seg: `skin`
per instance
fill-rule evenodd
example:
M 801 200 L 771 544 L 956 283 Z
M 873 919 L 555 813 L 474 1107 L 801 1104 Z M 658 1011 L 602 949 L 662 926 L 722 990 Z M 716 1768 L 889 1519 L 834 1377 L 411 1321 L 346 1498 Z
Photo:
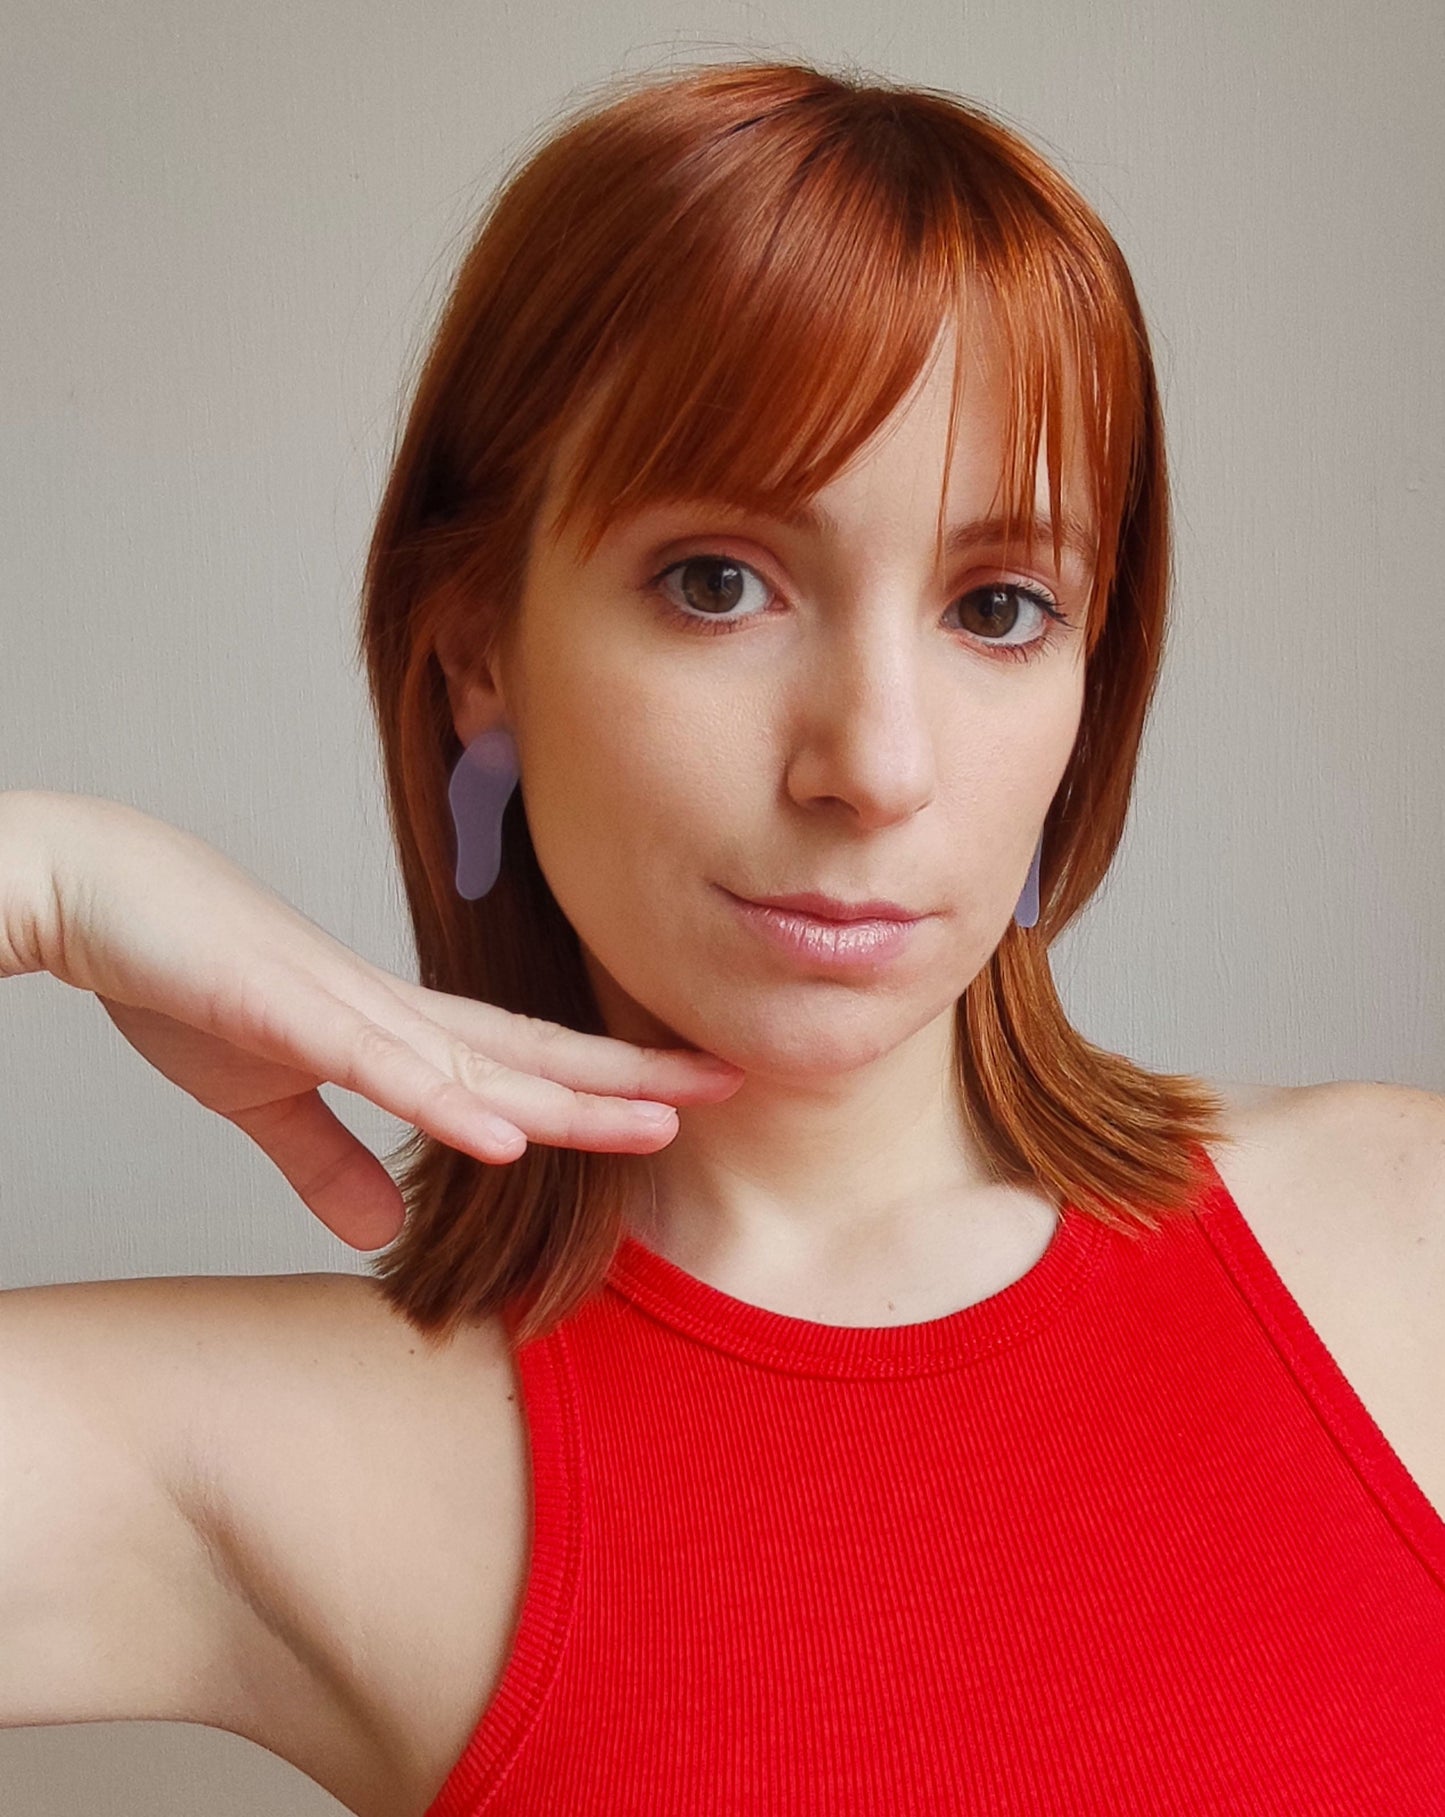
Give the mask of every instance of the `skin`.
M 589 562 L 555 528 L 544 500 L 515 637 L 480 675 L 443 665 L 459 737 L 505 722 L 516 738 L 528 821 L 541 869 L 579 939 L 608 1033 L 639 1043 L 697 1046 L 745 1068 L 748 1080 L 725 1103 L 683 1107 L 674 1140 L 640 1158 L 633 1233 L 683 1268 L 738 1297 L 839 1323 L 910 1322 L 957 1306 L 960 1279 L 994 1292 L 1044 1251 L 1058 1208 L 1034 1193 L 993 1185 L 954 1101 L 953 1006 L 1008 930 L 1041 828 L 1079 732 L 1089 567 L 1067 549 L 1057 570 L 1048 543 L 1012 555 L 978 542 L 934 565 L 936 516 L 947 451 L 952 336 L 941 336 L 935 361 L 870 444 L 811 501 L 837 521 L 821 534 L 703 504 L 660 506 L 614 524 Z M 881 895 L 929 913 L 904 955 L 880 970 L 832 978 L 770 949 L 717 886 L 751 897 L 813 888 L 851 899 Z M 984 341 L 972 343 L 945 520 L 950 527 L 997 511 L 1004 416 L 1003 367 Z M 1003 581 L 1040 585 L 1070 619 L 1030 661 L 1010 660 L 996 646 L 1038 638 L 1053 621 L 1017 595 L 999 620 L 959 607 L 967 590 Z M 718 581 L 733 632 L 713 636 L 667 619 L 667 602 L 703 618 Z M 751 575 L 675 570 L 651 596 L 647 585 L 668 563 L 708 553 L 746 564 Z M 1064 506 L 1084 516 L 1076 444 L 1066 438 Z M 1047 476 L 1040 461 L 1036 500 L 1047 514 Z

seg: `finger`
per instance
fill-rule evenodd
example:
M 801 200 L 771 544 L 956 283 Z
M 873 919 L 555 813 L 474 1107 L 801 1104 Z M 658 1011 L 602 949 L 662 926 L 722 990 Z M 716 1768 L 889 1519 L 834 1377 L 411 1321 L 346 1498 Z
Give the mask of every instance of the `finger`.
M 556 1025 L 416 987 L 394 988 L 383 979 L 371 984 L 353 972 L 342 981 L 346 994 L 327 998 L 310 975 L 300 982 L 335 1026 L 334 1043 L 347 1049 L 348 1076 L 342 1076 L 324 1054 L 314 1061 L 320 1074 L 391 1108 L 379 1092 L 406 1089 L 405 1072 L 411 1072 L 411 1109 L 395 1111 L 454 1145 L 475 1152 L 475 1120 L 479 1103 L 531 1138 L 555 1145 L 614 1152 L 651 1153 L 676 1134 L 676 1114 L 666 1101 L 575 1089 L 547 1075 L 547 1067 L 521 1071 L 459 1037 L 443 1024 L 409 1005 L 403 992 L 412 990 L 421 999 L 483 1012 L 470 1018 L 507 1038 L 510 1024 L 526 1024 L 534 1053 L 544 1050 L 549 1030 L 575 1044 L 592 1044 L 614 1050 L 638 1086 L 638 1057 L 687 1061 L 691 1056 L 640 1049 L 624 1041 L 581 1034 Z M 710 1083 L 700 1090 L 674 1078 L 666 1087 L 669 1097 L 728 1096 L 742 1081 L 744 1074 L 733 1069 L 721 1087 Z M 394 1081 L 366 1071 L 366 1054 L 397 1073 Z M 287 992 L 289 1030 L 296 1024 L 295 988 Z M 461 1118 L 460 1135 L 451 1120 L 444 1129 L 433 1120 Z M 280 1000 L 279 990 L 265 994 L 267 1004 Z M 460 1088 L 452 1102 L 446 1081 Z M 512 1150 L 492 1159 L 516 1159 Z M 431 1073 L 416 1070 L 419 1060 Z
M 548 1143 L 627 1153 L 653 1153 L 676 1135 L 676 1114 L 669 1105 L 574 1092 L 549 1080 L 524 1077 L 479 1054 L 389 994 L 370 1016 L 318 983 L 315 973 L 288 968 L 248 993 L 247 1015 L 229 1018 L 219 1032 L 232 1043 L 292 1070 L 302 1066 L 309 1081 L 336 1083 L 454 1147 L 493 1162 L 516 1160 L 530 1137 Z M 351 969 L 343 982 L 351 995 L 376 995 Z M 382 1023 L 383 1014 L 404 1027 L 402 1034 Z
M 319 1076 L 358 1093 L 450 1145 L 495 1162 L 515 1160 L 528 1139 L 607 1152 L 652 1153 L 676 1134 L 676 1115 L 670 1105 L 574 1091 L 551 1080 L 514 1072 L 421 1017 L 414 1040 L 409 1040 L 343 1002 L 318 995 L 317 1015 L 306 1018 L 308 1055 Z M 417 1049 L 423 1043 L 438 1059 Z
M 676 1133 L 676 1111 L 666 1103 L 574 1089 L 545 1076 L 512 1069 L 490 1053 L 480 1052 L 424 1016 L 398 1034 L 362 1018 L 355 1033 L 359 1053 L 373 1052 L 404 1063 L 408 1055 L 418 1055 L 434 1068 L 438 1081 L 417 1104 L 415 1120 L 429 1127 L 428 1119 L 448 1118 L 459 1108 L 468 1126 L 476 1103 L 533 1139 L 552 1145 L 625 1152 L 649 1152 Z
M 730 1096 L 746 1078 L 744 1071 L 708 1053 L 640 1045 L 615 1037 L 587 1033 L 481 1001 L 455 996 L 384 975 L 378 980 L 402 1010 L 440 1028 L 447 1035 L 519 1073 L 541 1075 L 572 1089 L 615 1096 L 669 1101 L 714 1101 Z M 397 1028 L 412 1034 L 416 1026 L 408 1020 Z
M 377 1157 L 351 1134 L 314 1090 L 235 1113 L 228 1118 L 267 1154 L 311 1211 L 333 1234 L 354 1248 L 365 1251 L 383 1247 L 398 1236 L 405 1222 L 405 1204 L 400 1189 Z

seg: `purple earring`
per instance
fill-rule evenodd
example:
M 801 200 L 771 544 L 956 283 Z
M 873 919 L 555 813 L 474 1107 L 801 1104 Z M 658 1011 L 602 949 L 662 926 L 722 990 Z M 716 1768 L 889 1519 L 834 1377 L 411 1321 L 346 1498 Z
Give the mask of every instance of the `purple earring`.
M 448 797 L 456 838 L 456 889 L 462 898 L 473 901 L 488 894 L 500 872 L 502 824 L 505 807 L 520 778 L 517 748 L 511 732 L 502 726 L 479 733 L 467 746 L 449 778 Z M 1014 917 L 1020 927 L 1034 927 L 1038 921 L 1042 833 Z
M 1013 917 L 1019 926 L 1029 929 L 1038 923 L 1040 908 L 1039 898 L 1040 884 L 1040 872 L 1043 836 L 1041 832 L 1033 857 L 1028 875 Z
M 450 778 L 448 796 L 456 837 L 456 889 L 462 898 L 472 901 L 488 894 L 500 872 L 503 815 L 508 800 L 519 779 L 517 747 L 510 731 L 503 726 L 482 732 L 467 745 Z

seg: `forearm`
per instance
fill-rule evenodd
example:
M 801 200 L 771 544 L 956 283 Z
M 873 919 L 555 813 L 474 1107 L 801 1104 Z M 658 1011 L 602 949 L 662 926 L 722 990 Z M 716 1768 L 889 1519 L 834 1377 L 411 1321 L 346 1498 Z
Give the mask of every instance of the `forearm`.
M 0 792 L 0 978 L 50 969 L 46 960 L 58 935 L 54 863 L 57 836 L 76 798 L 57 791 L 14 790 Z

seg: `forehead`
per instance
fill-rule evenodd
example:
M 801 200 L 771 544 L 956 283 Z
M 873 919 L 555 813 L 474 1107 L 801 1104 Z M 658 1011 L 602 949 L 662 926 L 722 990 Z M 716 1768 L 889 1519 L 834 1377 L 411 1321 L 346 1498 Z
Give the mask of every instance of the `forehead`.
M 1002 545 L 1012 539 L 1031 545 L 1048 543 L 1053 537 L 1054 524 L 1047 512 L 1046 475 L 1039 474 L 1043 496 L 1035 501 L 1040 507 L 1020 523 L 1000 508 L 977 513 L 964 512 L 947 520 L 942 539 L 942 553 L 948 559 L 982 545 Z M 842 540 L 847 528 L 834 511 L 815 501 L 810 501 L 791 512 L 773 515 L 784 527 L 820 540 Z M 1061 544 L 1076 561 L 1090 563 L 1095 555 L 1095 534 L 1087 515 L 1066 505 L 1058 515 Z M 727 501 L 709 501 L 726 509 L 732 508 Z
M 1090 471 L 1076 363 L 1060 355 L 1027 420 L 1021 420 L 1018 354 L 996 330 L 986 305 L 940 323 L 926 361 L 861 444 L 838 451 L 834 410 L 813 411 L 813 422 L 785 423 L 787 400 L 752 396 L 732 405 L 702 398 L 694 407 L 665 400 L 662 421 L 650 421 L 640 464 L 635 436 L 629 446 L 624 387 L 604 380 L 565 417 L 555 435 L 539 514 L 555 537 L 581 526 L 584 556 L 621 527 L 669 506 L 702 506 L 752 517 L 762 516 L 817 539 L 842 537 L 854 502 L 869 499 L 878 484 L 936 498 L 942 555 L 966 538 L 953 520 L 967 518 L 966 541 L 992 535 L 1013 545 L 1054 539 L 1078 559 L 1091 560 L 1097 549 L 1096 476 Z M 732 457 L 719 463 L 687 450 L 707 449 L 710 425 L 730 438 Z

